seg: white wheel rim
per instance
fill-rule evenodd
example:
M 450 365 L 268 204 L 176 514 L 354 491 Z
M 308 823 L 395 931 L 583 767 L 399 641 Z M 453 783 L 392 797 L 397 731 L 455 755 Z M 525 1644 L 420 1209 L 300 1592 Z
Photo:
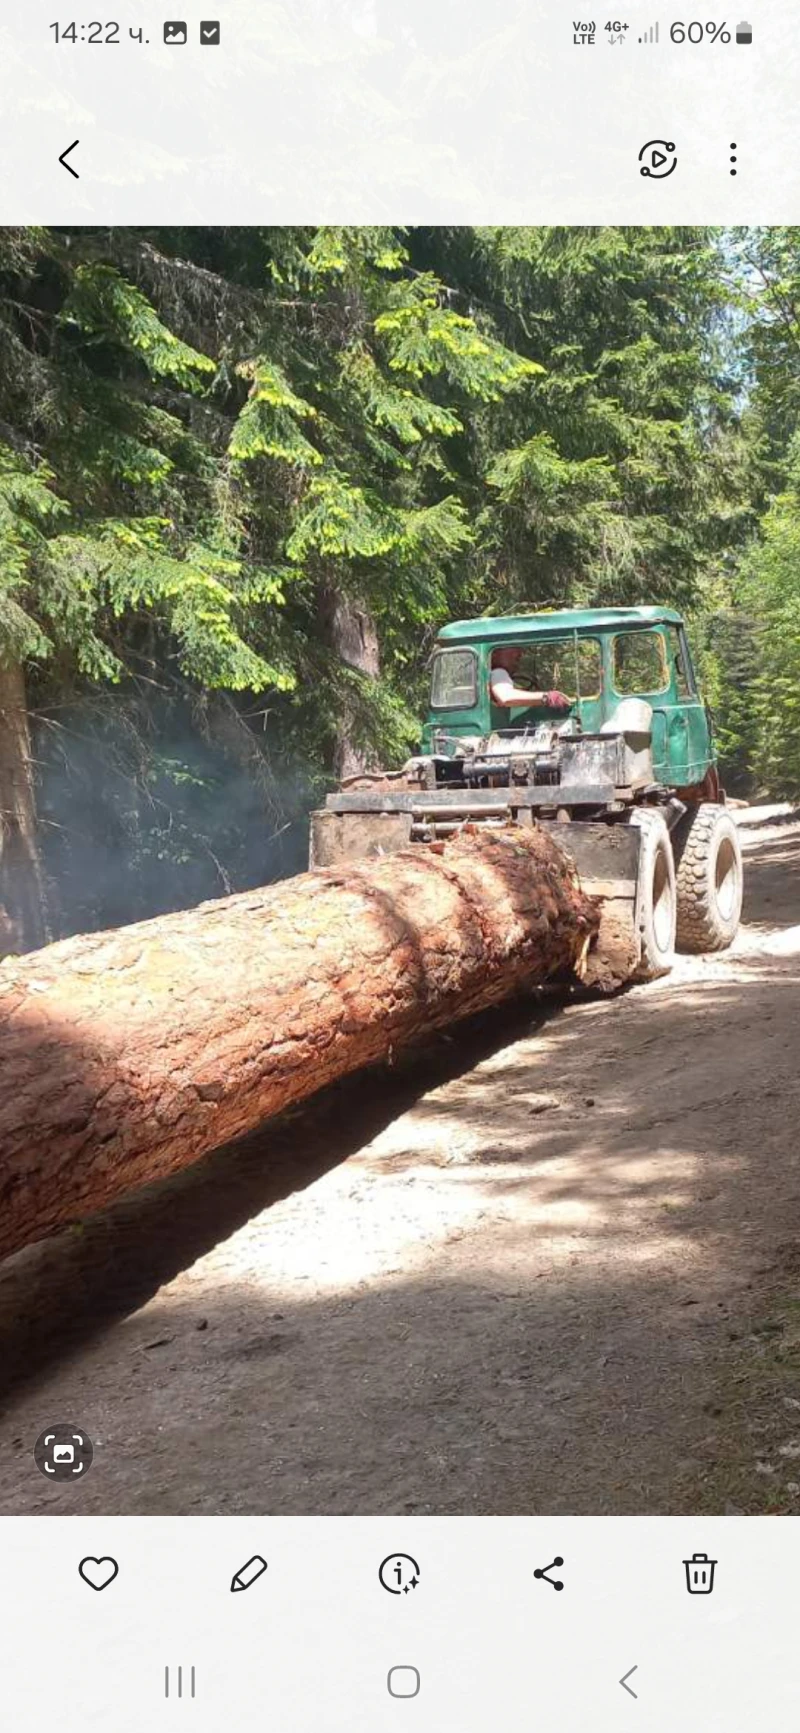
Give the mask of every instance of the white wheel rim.
M 729 837 L 723 837 L 717 852 L 714 870 L 715 898 L 718 912 L 723 921 L 728 922 L 733 919 L 737 911 L 739 888 L 738 856 L 733 840 Z
M 673 940 L 674 894 L 669 869 L 669 864 L 664 848 L 659 847 L 654 863 L 652 890 L 652 916 L 654 937 L 660 954 L 664 955 L 671 951 Z

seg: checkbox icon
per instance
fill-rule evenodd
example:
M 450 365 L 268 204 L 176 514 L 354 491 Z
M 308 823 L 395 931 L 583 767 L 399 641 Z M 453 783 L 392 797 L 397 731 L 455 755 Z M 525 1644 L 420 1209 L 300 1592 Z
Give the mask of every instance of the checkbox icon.
M 203 21 L 200 26 L 200 40 L 202 45 L 220 45 L 221 37 L 221 29 L 219 21 Z

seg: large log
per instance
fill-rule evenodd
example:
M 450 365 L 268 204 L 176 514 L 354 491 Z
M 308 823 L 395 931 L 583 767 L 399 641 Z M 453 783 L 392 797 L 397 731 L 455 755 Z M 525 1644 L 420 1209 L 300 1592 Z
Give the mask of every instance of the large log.
M 400 1045 L 572 968 L 598 925 L 594 904 L 579 891 L 563 856 L 541 830 L 472 830 L 433 850 L 417 846 L 380 860 L 321 871 L 115 931 L 70 939 L 0 965 L 0 1256 L 102 1207 L 119 1193 L 180 1169 L 332 1081 L 368 1063 L 389 1057 Z

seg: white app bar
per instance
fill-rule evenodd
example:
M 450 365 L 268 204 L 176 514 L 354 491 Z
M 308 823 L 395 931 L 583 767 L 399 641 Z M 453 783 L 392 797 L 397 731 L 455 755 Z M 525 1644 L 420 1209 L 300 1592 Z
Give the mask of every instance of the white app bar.
M 795 149 L 798 33 L 789 0 L 763 0 L 749 18 L 675 0 L 666 8 L 640 0 L 609 0 L 600 10 L 506 0 L 407 0 L 401 8 L 383 0 L 224 0 L 171 0 L 177 19 L 126 2 L 103 26 L 80 14 L 55 18 L 51 0 L 27 0 L 0 29 L 0 95 L 3 123 L 0 223 L 91 223 L 418 223 L 790 222 L 800 217 L 800 180 Z M 671 172 L 641 172 L 665 149 Z
M 800 1530 L 791 1520 L 715 1518 L 388 1518 L 22 1519 L 5 1523 L 0 1600 L 3 1634 L 3 1700 L 6 1723 L 22 1733 L 57 1725 L 64 1733 L 100 1727 L 119 1733 L 218 1733 L 280 1727 L 281 1733 L 449 1733 L 489 1733 L 489 1729 L 667 1733 L 747 1733 L 773 1726 L 789 1733 L 800 1716 L 800 1671 L 796 1639 Z

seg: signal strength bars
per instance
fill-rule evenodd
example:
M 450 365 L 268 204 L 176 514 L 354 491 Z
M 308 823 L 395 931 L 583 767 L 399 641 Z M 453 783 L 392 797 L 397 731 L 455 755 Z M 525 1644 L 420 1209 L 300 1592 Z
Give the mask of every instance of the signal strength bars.
M 656 23 L 648 28 L 638 39 L 639 44 L 657 44 L 659 41 L 659 24 Z

